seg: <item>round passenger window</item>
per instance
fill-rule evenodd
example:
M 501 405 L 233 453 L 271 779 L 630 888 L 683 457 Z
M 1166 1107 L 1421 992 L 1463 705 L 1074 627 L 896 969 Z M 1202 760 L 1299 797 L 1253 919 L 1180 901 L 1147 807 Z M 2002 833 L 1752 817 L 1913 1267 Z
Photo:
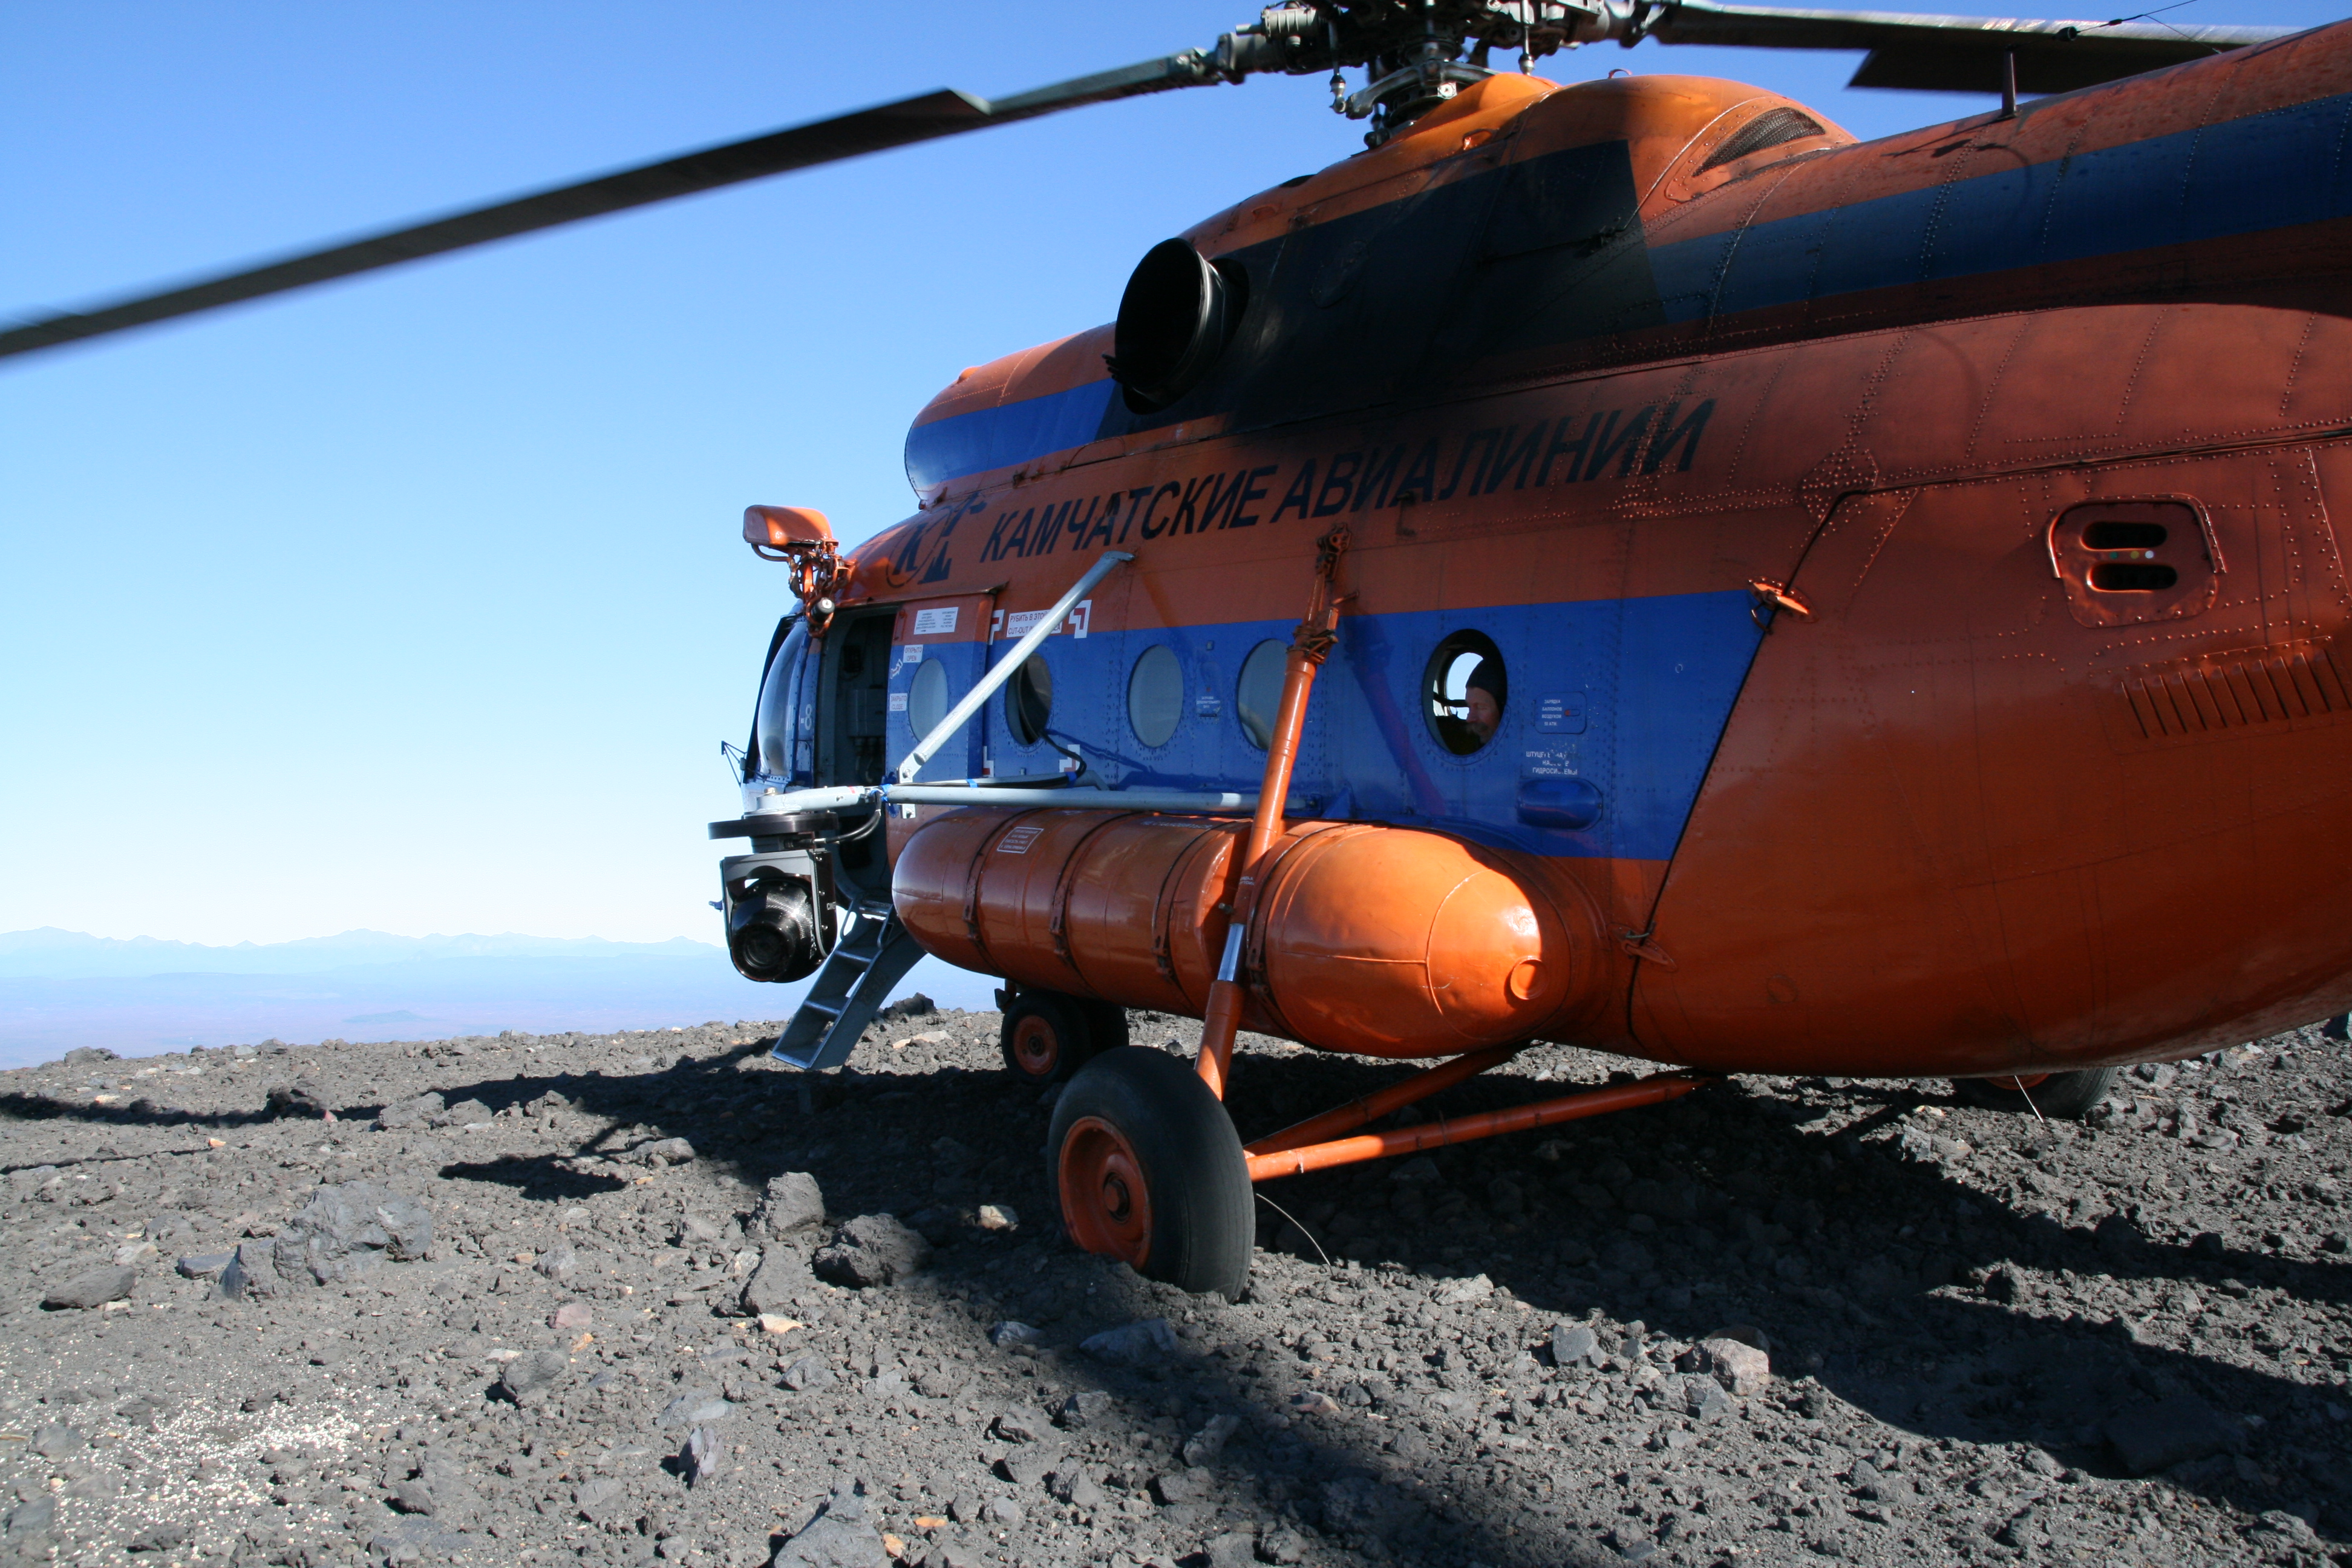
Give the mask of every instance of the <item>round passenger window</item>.
M 907 711 L 910 727 L 918 742 L 928 735 L 944 718 L 948 710 L 948 679 L 944 667 L 936 660 L 927 660 L 919 666 L 909 688 Z
M 1041 656 L 1033 655 L 1007 682 L 1005 700 L 1006 720 L 1013 735 L 1022 745 L 1034 745 L 1045 738 L 1051 715 L 1053 683 L 1049 668 Z
M 1236 713 L 1244 736 L 1259 749 L 1268 748 L 1274 731 L 1285 683 L 1287 645 L 1270 638 L 1255 646 L 1243 664 L 1236 689 Z
M 1144 747 L 1163 747 L 1174 735 L 1181 716 L 1183 680 L 1181 661 L 1168 646 L 1156 643 L 1145 648 L 1131 669 L 1128 696 L 1129 717 L 1135 737 Z
M 1499 725 L 1507 700 L 1506 670 L 1497 646 L 1483 633 L 1466 631 L 1454 633 L 1441 643 L 1431 658 L 1424 676 L 1424 712 L 1433 735 L 1451 753 L 1468 754 L 1479 751 L 1492 740 Z

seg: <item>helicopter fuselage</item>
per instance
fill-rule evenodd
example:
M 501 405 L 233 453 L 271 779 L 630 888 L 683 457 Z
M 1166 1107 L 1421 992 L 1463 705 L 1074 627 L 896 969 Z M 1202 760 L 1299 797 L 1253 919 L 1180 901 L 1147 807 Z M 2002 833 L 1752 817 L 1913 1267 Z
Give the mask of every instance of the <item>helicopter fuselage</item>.
M 1378 150 L 1238 205 L 1186 236 L 1245 294 L 1238 326 L 1204 378 L 1165 406 L 1137 408 L 1106 369 L 1108 326 L 967 372 L 924 412 L 908 443 L 921 511 L 860 546 L 825 636 L 807 645 L 803 752 L 758 747 L 745 790 L 871 781 L 1104 550 L 1131 552 L 1034 656 L 1050 679 L 1013 683 L 922 777 L 1084 775 L 1109 788 L 1255 790 L 1264 764 L 1265 645 L 1287 646 L 1321 539 L 1346 528 L 1338 642 L 1316 685 L 1293 787 L 1298 821 L 1384 824 L 1460 840 L 1551 900 L 1577 983 L 1532 1033 L 1713 1069 L 1929 1077 L 2038 1072 L 2191 1053 L 2352 1007 L 2352 928 L 2337 907 L 2352 862 L 2352 592 L 2329 512 L 2351 485 L 2352 30 L 2342 27 L 1865 144 L 1769 92 L 1690 78 L 1482 82 Z M 894 807 L 893 852 L 949 808 Z

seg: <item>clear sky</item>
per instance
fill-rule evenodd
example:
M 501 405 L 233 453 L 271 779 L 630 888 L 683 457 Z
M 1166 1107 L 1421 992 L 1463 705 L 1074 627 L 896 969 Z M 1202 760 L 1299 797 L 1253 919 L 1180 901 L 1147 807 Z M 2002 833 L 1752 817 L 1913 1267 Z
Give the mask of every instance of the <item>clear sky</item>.
M 1150 244 L 1247 194 L 1355 151 L 1360 129 L 1330 115 L 1319 77 L 1169 93 L 746 186 L 0 367 L 0 931 L 39 925 L 220 943 L 375 930 L 716 939 L 709 821 L 736 810 L 718 742 L 742 740 L 770 629 L 789 601 L 781 568 L 756 562 L 737 533 L 749 501 L 818 506 L 853 540 L 910 511 L 899 450 L 913 413 L 961 367 L 1108 319 L 1132 264 Z M 945 85 L 1001 95 L 1199 44 L 1255 14 L 1243 3 L 552 4 L 186 4 L 16 0 L 0 10 L 0 313 L 70 305 L 332 237 Z M 1857 57 L 1663 48 L 1555 56 L 1541 68 L 1566 80 L 1621 68 L 1736 76 L 1803 99 L 1864 138 L 1978 110 L 1982 100 L 1844 89 Z M 2204 0 L 2166 15 L 2179 23 L 2319 24 L 2329 6 Z

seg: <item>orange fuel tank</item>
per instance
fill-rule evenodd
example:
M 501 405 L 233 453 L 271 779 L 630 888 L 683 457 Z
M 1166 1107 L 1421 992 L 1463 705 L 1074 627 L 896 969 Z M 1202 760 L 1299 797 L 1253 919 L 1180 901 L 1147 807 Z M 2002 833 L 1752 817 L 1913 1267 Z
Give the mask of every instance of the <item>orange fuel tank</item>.
M 1244 1026 L 1325 1048 L 1392 1058 L 1448 1055 L 1555 1030 L 1594 1007 L 1598 994 L 1597 928 L 1588 910 L 1562 910 L 1542 879 L 1508 856 L 1436 833 L 1367 824 L 1295 823 L 1277 843 L 1241 961 L 1251 1000 Z M 901 920 L 923 948 L 948 962 L 1041 988 L 1199 1016 L 1221 953 L 1234 857 L 1247 823 L 1095 810 L 962 811 L 927 822 L 905 842 L 894 873 L 894 899 Z

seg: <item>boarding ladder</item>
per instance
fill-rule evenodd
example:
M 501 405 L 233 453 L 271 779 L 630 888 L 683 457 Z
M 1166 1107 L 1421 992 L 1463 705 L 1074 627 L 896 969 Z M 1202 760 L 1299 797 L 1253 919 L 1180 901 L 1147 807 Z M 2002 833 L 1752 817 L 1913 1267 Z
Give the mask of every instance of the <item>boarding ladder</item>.
M 775 1059 L 809 1071 L 835 1068 L 845 1061 L 891 991 L 923 954 L 887 899 L 856 903 L 849 930 L 843 933 L 823 964 L 811 989 L 770 1054 Z

